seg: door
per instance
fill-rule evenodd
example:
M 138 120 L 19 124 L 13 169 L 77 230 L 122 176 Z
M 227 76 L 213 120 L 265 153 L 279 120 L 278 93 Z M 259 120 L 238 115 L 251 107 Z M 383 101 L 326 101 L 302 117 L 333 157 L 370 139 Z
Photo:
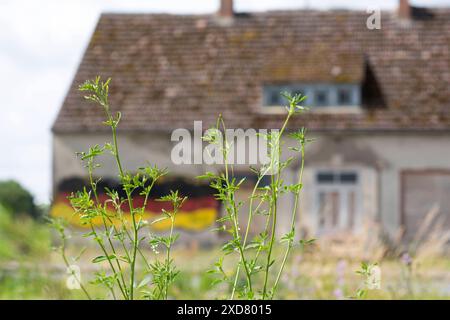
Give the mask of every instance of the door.
M 438 226 L 443 231 L 450 229 L 450 171 L 428 170 L 423 170 L 419 171 L 406 171 L 402 172 L 402 179 L 401 183 L 402 191 L 402 211 L 401 216 L 402 224 L 405 229 L 405 240 L 412 240 L 424 227 L 425 218 L 431 213 L 434 207 L 438 207 L 438 218 L 441 222 Z
M 319 171 L 316 176 L 316 205 L 317 225 L 319 234 L 332 234 L 344 231 L 352 231 L 355 224 L 356 216 L 358 213 L 360 189 L 358 181 L 358 174 L 354 171 Z

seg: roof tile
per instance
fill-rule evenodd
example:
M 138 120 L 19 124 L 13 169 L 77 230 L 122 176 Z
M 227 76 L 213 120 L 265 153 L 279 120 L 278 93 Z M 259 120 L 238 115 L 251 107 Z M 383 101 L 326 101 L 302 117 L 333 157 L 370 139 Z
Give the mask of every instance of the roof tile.
M 101 124 L 103 115 L 100 109 L 82 100 L 82 94 L 76 89 L 83 81 L 99 75 L 113 78 L 110 90 L 112 107 L 123 112 L 121 128 L 125 130 L 145 131 L 152 130 L 170 130 L 177 127 L 191 128 L 195 119 L 212 124 L 219 113 L 223 115 L 229 127 L 271 128 L 279 126 L 284 116 L 262 113 L 262 86 L 267 83 L 301 81 L 365 82 L 366 68 L 370 68 L 385 105 L 367 107 L 357 114 L 325 114 L 312 111 L 294 121 L 291 126 L 307 125 L 310 129 L 325 130 L 386 130 L 421 129 L 450 130 L 450 9 L 430 9 L 424 18 L 417 18 L 407 25 L 401 23 L 393 12 L 382 12 L 382 30 L 368 30 L 365 26 L 368 13 L 356 11 L 282 11 L 237 15 L 231 24 L 224 25 L 213 15 L 106 14 L 102 15 L 53 127 L 54 132 L 98 131 L 106 129 Z

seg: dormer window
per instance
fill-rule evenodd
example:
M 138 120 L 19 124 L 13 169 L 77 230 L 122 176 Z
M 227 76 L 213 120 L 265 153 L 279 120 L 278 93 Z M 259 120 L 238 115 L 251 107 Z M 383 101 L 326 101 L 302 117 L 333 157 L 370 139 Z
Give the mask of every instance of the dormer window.
M 324 89 L 316 89 L 314 93 L 315 95 L 314 100 L 314 104 L 318 106 L 325 106 L 329 105 L 329 94 L 328 90 Z
M 351 89 L 347 88 L 339 88 L 337 94 L 338 105 L 343 105 L 345 106 L 352 105 L 352 93 Z
M 280 94 L 275 92 L 270 92 L 269 103 L 272 105 L 278 105 L 280 102 Z
M 263 104 L 264 108 L 285 106 L 286 102 L 285 99 L 279 94 L 282 92 L 289 92 L 292 94 L 301 93 L 307 96 L 305 103 L 305 106 L 324 108 L 336 107 L 336 109 L 341 109 L 344 107 L 359 107 L 361 103 L 361 88 L 359 84 L 350 84 L 318 83 L 301 83 L 299 84 L 288 84 L 282 85 L 278 84 L 274 85 L 265 85 L 263 88 Z

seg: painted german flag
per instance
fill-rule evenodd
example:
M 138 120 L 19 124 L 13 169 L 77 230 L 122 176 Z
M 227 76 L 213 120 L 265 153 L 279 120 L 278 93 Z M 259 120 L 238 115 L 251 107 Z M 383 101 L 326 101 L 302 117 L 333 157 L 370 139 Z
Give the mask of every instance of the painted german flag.
M 173 209 L 171 203 L 167 202 L 155 201 L 162 196 L 168 193 L 172 190 L 179 190 L 180 195 L 188 197 L 180 209 L 175 222 L 175 227 L 181 229 L 192 231 L 202 231 L 212 226 L 217 218 L 219 210 L 219 202 L 214 198 L 213 191 L 209 186 L 195 184 L 183 179 L 170 179 L 156 185 L 151 194 L 141 218 L 148 221 L 150 223 L 161 215 L 163 209 L 169 211 Z M 71 178 L 63 181 L 59 186 L 50 213 L 52 217 L 60 217 L 65 219 L 74 226 L 83 227 L 88 227 L 81 223 L 80 219 L 71 206 L 68 198 L 72 192 L 83 189 L 86 185 L 84 180 L 77 178 Z M 123 199 L 124 195 L 121 186 L 111 180 L 107 180 L 98 184 L 99 196 L 99 201 L 103 203 L 107 203 L 108 197 L 104 192 L 99 192 L 106 187 L 113 190 L 117 190 Z M 152 229 L 160 231 L 167 230 L 170 226 L 170 220 L 164 220 L 150 225 Z M 144 206 L 144 197 L 139 195 L 139 191 L 135 191 L 133 198 L 134 205 L 136 208 Z M 124 202 L 122 209 L 126 219 L 131 220 L 130 211 L 128 205 Z M 115 213 L 112 204 L 107 204 L 107 209 L 112 217 Z M 94 224 L 98 225 L 102 223 L 101 218 L 94 219 Z

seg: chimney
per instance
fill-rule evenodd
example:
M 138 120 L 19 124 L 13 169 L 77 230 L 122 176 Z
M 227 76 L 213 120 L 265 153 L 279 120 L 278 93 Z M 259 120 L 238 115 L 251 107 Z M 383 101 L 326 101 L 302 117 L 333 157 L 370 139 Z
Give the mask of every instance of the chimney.
M 398 14 L 399 18 L 406 20 L 408 20 L 411 18 L 412 14 L 412 9 L 410 5 L 409 0 L 399 0 Z
M 220 0 L 220 8 L 218 14 L 219 16 L 228 18 L 232 18 L 234 14 L 233 7 L 233 0 Z

